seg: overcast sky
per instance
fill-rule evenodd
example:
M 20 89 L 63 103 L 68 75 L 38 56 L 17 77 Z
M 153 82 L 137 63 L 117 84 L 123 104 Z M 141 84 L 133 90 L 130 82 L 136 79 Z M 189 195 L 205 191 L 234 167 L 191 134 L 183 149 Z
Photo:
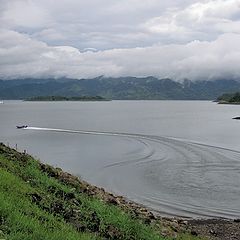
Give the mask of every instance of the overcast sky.
M 203 79 L 211 79 L 225 77 L 240 79 L 240 0 L 204 0 L 200 1 L 188 0 L 149 0 L 143 1 L 135 0 L 18 0 L 0 0 L 0 78 L 5 79 L 31 77 L 49 77 L 90 78 L 102 75 L 115 77 L 120 76 L 155 76 L 160 78 L 169 77 L 177 80 L 186 78 L 194 80 Z

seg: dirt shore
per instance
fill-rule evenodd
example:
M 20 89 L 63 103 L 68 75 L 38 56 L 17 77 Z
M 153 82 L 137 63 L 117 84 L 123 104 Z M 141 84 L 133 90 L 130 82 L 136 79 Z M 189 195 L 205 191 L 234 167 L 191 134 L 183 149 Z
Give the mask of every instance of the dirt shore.
M 205 219 L 207 220 L 201 219 L 203 220 L 190 220 L 188 224 L 188 228 L 190 229 L 192 234 L 196 234 L 196 235 L 208 237 L 209 239 L 218 240 L 240 240 L 240 219 L 231 220 L 217 219 Z
M 111 193 L 107 192 L 102 188 L 97 187 L 90 184 L 85 181 L 81 180 L 77 177 L 65 172 L 58 168 L 54 168 L 48 165 L 42 164 L 41 165 L 42 170 L 48 173 L 52 177 L 56 178 L 63 182 L 74 185 L 81 185 L 82 191 L 90 196 L 99 197 L 101 200 L 114 205 L 117 205 L 134 216 L 138 217 L 142 219 L 147 223 L 152 224 L 157 224 L 161 223 L 162 231 L 162 235 L 175 238 L 181 233 L 186 232 L 190 232 L 192 235 L 202 237 L 213 240 L 240 240 L 240 219 L 231 220 L 223 219 L 202 219 L 196 220 L 192 219 L 188 220 L 177 218 L 169 218 L 163 217 L 153 212 L 147 208 L 141 205 L 127 199 L 121 196 L 117 196 Z
M 117 196 L 109 192 L 107 192 L 102 188 L 97 187 L 90 184 L 80 178 L 66 172 L 59 168 L 55 168 L 51 166 L 38 161 L 40 170 L 50 177 L 57 179 L 57 180 L 70 186 L 77 191 L 82 192 L 91 197 L 97 198 L 106 203 L 118 206 L 133 217 L 141 220 L 147 224 L 155 225 L 159 230 L 161 235 L 167 237 L 176 238 L 180 236 L 184 233 L 190 233 L 194 236 L 204 237 L 202 239 L 221 240 L 240 240 L 240 219 L 231 220 L 223 219 L 193 219 L 169 218 L 163 217 L 159 214 L 154 213 L 146 207 L 129 200 L 121 196 Z M 7 147 L 3 144 L 0 143 L 0 149 L 4 153 L 11 159 L 11 158 L 23 161 L 24 166 L 24 161 L 28 161 L 28 159 L 32 157 L 24 153 L 20 153 Z M 33 197 L 34 202 L 39 202 L 40 197 L 35 193 Z M 75 195 L 70 193 L 70 197 L 73 203 L 74 201 Z

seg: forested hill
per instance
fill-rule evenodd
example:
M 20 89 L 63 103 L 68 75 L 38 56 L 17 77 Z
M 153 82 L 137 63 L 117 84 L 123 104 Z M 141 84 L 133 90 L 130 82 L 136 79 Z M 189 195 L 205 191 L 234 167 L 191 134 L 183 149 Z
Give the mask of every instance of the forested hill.
M 234 93 L 224 94 L 217 98 L 217 102 L 221 104 L 240 104 L 240 92 L 236 92 Z
M 78 96 L 101 96 L 107 99 L 121 99 L 125 100 L 130 99 L 162 99 L 185 100 L 212 100 L 225 93 L 230 93 L 240 91 L 240 81 L 224 79 L 212 81 L 198 81 L 194 82 L 187 80 L 181 83 L 168 79 L 159 79 L 152 77 L 139 78 L 131 77 L 111 78 L 99 77 L 92 79 L 83 79 L 79 80 L 71 79 L 28 79 L 6 80 L 0 80 L 0 99 L 24 99 L 39 96 L 63 96 L 67 97 Z

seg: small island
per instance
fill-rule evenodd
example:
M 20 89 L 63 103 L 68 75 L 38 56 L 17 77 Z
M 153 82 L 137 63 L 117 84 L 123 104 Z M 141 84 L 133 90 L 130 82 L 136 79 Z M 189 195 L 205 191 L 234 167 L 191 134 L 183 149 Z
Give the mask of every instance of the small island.
M 23 101 L 111 101 L 108 99 L 104 98 L 100 96 L 75 96 L 71 97 L 61 96 L 37 96 L 29 98 L 28 98 Z
M 240 104 L 240 92 L 236 92 L 234 93 L 224 94 L 217 98 L 216 102 L 218 102 L 218 104 Z

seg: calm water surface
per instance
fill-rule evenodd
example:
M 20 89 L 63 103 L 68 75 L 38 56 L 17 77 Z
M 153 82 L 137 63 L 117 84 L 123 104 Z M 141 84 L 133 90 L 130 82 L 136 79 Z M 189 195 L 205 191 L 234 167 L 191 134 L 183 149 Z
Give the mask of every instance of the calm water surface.
M 43 161 L 80 176 L 92 183 L 146 205 L 162 214 L 168 215 L 190 217 L 215 217 L 240 218 L 240 122 L 231 118 L 240 115 L 240 106 L 228 105 L 219 105 L 215 103 L 204 101 L 123 101 L 101 102 L 34 102 L 6 101 L 0 107 L 0 141 L 13 145 L 17 144 L 19 149 L 24 149 Z M 17 130 L 15 125 L 26 125 L 31 127 L 25 130 Z

